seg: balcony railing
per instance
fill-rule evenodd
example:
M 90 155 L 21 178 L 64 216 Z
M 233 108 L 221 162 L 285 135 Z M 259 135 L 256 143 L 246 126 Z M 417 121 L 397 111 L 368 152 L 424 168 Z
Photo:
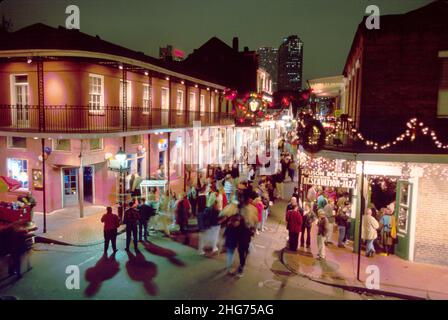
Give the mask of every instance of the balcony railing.
M 222 125 L 229 125 L 234 123 L 234 117 L 225 113 L 213 112 L 205 112 L 169 109 L 145 109 L 141 107 L 129 107 L 125 109 L 121 107 L 111 106 L 105 106 L 97 109 L 87 106 L 57 105 L 47 105 L 41 109 L 35 105 L 0 105 L 0 131 L 34 132 L 55 133 L 106 133 L 136 131 L 155 129 L 192 127 L 194 121 L 201 121 L 201 126 Z

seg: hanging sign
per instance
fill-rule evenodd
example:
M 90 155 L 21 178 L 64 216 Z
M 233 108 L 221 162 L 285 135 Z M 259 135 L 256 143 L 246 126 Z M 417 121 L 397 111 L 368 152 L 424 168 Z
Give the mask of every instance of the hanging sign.
M 312 171 L 309 173 L 304 173 L 303 178 L 303 184 L 312 185 L 331 187 L 352 189 L 356 188 L 357 177 L 356 173 L 349 173 L 329 171 Z

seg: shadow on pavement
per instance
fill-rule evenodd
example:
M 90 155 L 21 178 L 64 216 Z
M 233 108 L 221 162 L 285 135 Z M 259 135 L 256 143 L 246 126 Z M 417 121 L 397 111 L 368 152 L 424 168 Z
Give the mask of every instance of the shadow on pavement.
M 116 261 L 115 253 L 108 257 L 107 255 L 103 255 L 97 262 L 94 266 L 86 270 L 85 274 L 85 278 L 89 283 L 88 287 L 85 290 L 85 294 L 87 297 L 91 297 L 96 294 L 99 290 L 101 286 L 102 282 L 112 279 L 120 270 L 119 263 Z
M 130 278 L 135 281 L 139 282 L 143 282 L 143 285 L 146 291 L 149 295 L 156 295 L 158 290 L 156 285 L 152 281 L 157 273 L 157 266 L 153 263 L 146 260 L 144 256 L 140 251 L 136 251 L 135 255 L 129 251 L 127 253 L 129 259 L 126 264 L 126 269 Z
M 167 258 L 171 263 L 175 265 L 180 267 L 184 267 L 185 263 L 176 257 L 177 253 L 174 251 L 170 249 L 164 248 L 153 243 L 149 242 L 144 242 L 143 244 L 145 249 L 149 252 L 153 254 Z

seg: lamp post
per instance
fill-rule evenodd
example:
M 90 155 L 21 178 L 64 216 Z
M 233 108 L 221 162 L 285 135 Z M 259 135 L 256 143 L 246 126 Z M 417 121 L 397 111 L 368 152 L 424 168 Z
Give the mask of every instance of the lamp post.
M 119 151 L 116 153 L 115 158 L 119 163 L 120 186 L 120 190 L 121 196 L 119 197 L 121 206 L 121 219 L 124 215 L 125 207 L 126 206 L 125 199 L 125 182 L 124 173 L 127 169 L 127 166 L 124 166 L 127 156 L 125 152 L 123 151 L 121 147 L 120 147 Z

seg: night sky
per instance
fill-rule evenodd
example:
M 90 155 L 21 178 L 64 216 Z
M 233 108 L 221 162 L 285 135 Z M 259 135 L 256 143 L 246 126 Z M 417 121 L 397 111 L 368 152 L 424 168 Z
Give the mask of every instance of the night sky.
M 246 45 L 252 50 L 262 46 L 270 46 L 279 47 L 282 37 L 296 33 L 304 43 L 304 80 L 341 74 L 355 32 L 368 4 L 375 4 L 379 6 L 382 14 L 403 13 L 428 4 L 430 0 L 275 0 L 79 0 L 0 0 L 0 14 L 13 21 L 13 31 L 33 23 L 41 22 L 52 26 L 65 25 L 65 7 L 71 4 L 79 5 L 81 14 L 81 31 L 93 35 L 99 35 L 103 39 L 157 57 L 159 46 L 170 44 L 188 53 L 201 45 L 211 37 L 216 36 L 231 45 L 232 38 L 237 35 L 240 39 L 240 49 Z

